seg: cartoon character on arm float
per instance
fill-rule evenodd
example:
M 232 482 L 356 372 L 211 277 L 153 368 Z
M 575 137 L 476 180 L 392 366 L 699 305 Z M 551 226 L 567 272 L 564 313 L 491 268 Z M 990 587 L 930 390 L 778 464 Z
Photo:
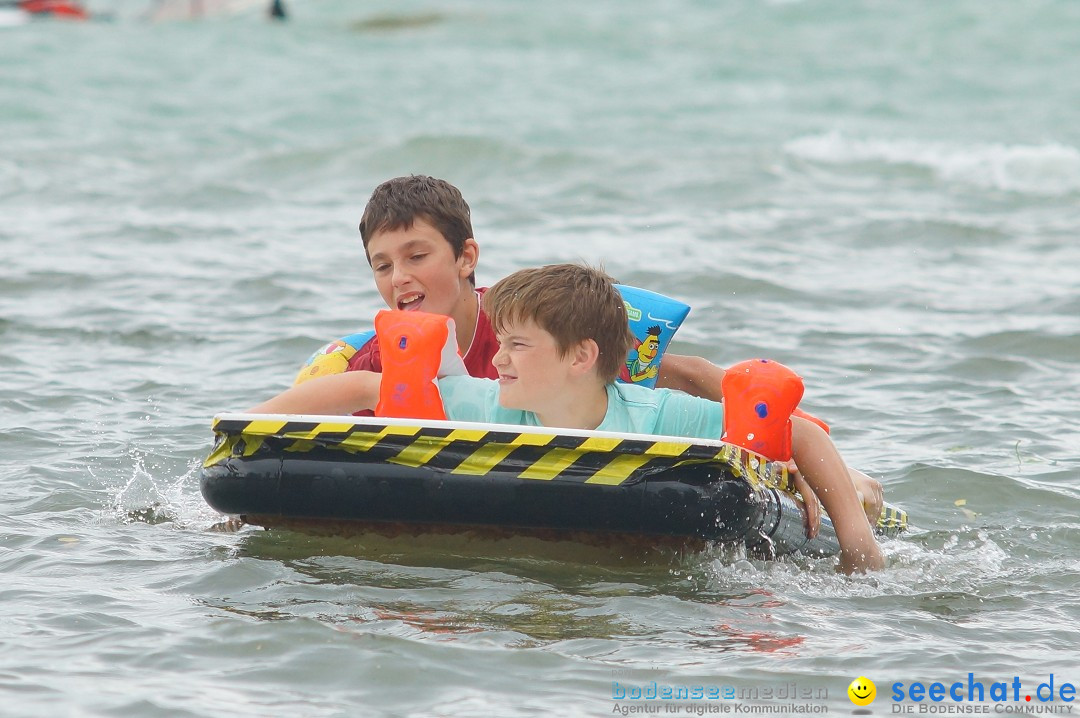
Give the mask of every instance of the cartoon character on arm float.
M 656 384 L 661 358 L 674 334 L 690 311 L 689 305 L 654 292 L 624 285 L 615 285 L 622 295 L 636 345 L 628 354 L 625 364 L 620 371 L 619 380 L 625 383 L 632 383 L 654 388 Z
M 620 374 L 624 381 L 636 383 L 649 379 L 655 379 L 658 374 L 658 365 L 653 363 L 659 352 L 659 338 L 663 329 L 658 325 L 653 325 L 646 330 L 646 336 L 644 340 L 635 339 L 636 346 L 630 353 L 624 369 Z

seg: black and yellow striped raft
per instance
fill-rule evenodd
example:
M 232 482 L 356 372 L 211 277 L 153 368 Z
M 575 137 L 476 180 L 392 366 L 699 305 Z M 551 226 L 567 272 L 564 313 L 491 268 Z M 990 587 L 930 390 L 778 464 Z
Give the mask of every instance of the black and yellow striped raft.
M 801 503 L 789 487 L 786 468 L 740 448 L 718 441 L 525 427 L 381 418 L 224 414 L 213 419 L 216 443 L 201 472 L 201 491 L 209 505 L 222 513 L 242 516 L 247 522 L 268 527 L 346 524 L 362 530 L 407 531 L 475 530 L 605 541 L 633 536 L 656 540 L 743 542 L 774 556 L 797 551 L 825 556 L 839 550 L 827 519 L 815 540 L 806 540 Z M 878 527 L 882 533 L 895 533 L 907 525 L 903 512 L 888 508 Z

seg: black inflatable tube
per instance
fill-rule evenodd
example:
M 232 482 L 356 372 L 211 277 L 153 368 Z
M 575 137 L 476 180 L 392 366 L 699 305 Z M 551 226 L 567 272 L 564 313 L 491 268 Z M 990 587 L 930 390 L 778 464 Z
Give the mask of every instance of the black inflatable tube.
M 650 534 L 729 542 L 741 540 L 761 523 L 763 508 L 760 498 L 747 481 L 733 478 L 706 481 L 701 473 L 677 467 L 636 483 L 608 486 L 576 482 L 527 480 L 492 472 L 482 476 L 453 475 L 428 468 L 359 462 L 352 455 L 327 450 L 310 452 L 301 458 L 231 458 L 202 470 L 201 490 L 208 504 L 222 513 L 307 520 L 395 522 L 610 533 Z
M 213 427 L 219 439 L 201 472 L 201 490 L 208 504 L 222 513 L 242 516 L 259 526 L 335 530 L 331 527 L 416 533 L 483 529 L 494 536 L 519 533 L 604 542 L 640 538 L 646 543 L 711 542 L 743 543 L 756 553 L 774 557 L 794 552 L 822 556 L 840 551 L 831 522 L 825 516 L 817 538 L 806 538 L 804 507 L 788 485 L 786 468 L 735 446 L 707 440 L 432 421 L 236 414 L 216 416 Z M 876 525 L 879 534 L 895 535 L 906 528 L 907 513 L 888 505 Z

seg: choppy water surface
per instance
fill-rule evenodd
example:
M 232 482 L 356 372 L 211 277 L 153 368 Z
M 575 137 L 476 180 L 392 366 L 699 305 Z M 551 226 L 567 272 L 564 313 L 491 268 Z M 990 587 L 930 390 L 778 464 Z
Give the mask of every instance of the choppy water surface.
M 1080 549 L 1080 129 L 1080 5 L 1062 0 L 901 5 L 875 2 L 592 3 L 579 7 L 513 2 L 364 4 L 295 0 L 290 23 L 270 24 L 256 14 L 148 25 L 128 5 L 105 6 L 115 20 L 84 25 L 42 22 L 0 29 L 0 413 L 0 682 L 6 714 L 21 716 L 612 715 L 624 686 L 730 686 L 768 707 L 794 703 L 762 695 L 812 690 L 816 707 L 848 714 L 847 684 L 861 674 L 878 683 L 874 714 L 890 713 L 892 682 L 1021 681 L 1027 694 L 1049 678 L 1079 684 Z M 916 529 L 885 547 L 889 569 L 869 577 L 837 577 L 830 561 L 753 562 L 731 552 L 643 557 L 528 541 L 410 540 L 211 530 L 221 520 L 200 498 L 196 469 L 209 448 L 211 415 L 244 408 L 287 385 L 299 363 L 324 340 L 367 327 L 379 304 L 354 230 L 367 195 L 380 180 L 414 171 L 444 177 L 461 187 L 473 210 L 484 284 L 525 265 L 579 259 L 601 262 L 622 280 L 672 294 L 695 305 L 674 346 L 722 364 L 768 355 L 796 367 L 807 380 L 807 406 L 830 420 L 844 456 L 885 483 L 888 499 L 909 509 Z M 701 712 L 726 701 L 675 702 Z

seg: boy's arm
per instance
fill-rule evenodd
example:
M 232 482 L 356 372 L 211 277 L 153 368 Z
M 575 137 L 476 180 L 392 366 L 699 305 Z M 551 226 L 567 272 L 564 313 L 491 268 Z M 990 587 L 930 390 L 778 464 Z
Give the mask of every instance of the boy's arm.
M 365 371 L 354 371 L 317 377 L 295 386 L 248 410 L 251 413 L 338 415 L 349 415 L 364 409 L 374 409 L 379 399 L 381 374 Z
M 665 353 L 662 357 L 657 383 L 658 387 L 678 390 L 688 394 L 719 402 L 723 400 L 721 384 L 726 371 L 701 357 Z
M 840 567 L 846 574 L 884 568 L 884 561 L 848 472 L 847 468 L 828 435 L 816 424 L 800 417 L 792 417 L 792 442 L 793 456 L 806 480 L 821 501 L 832 520 L 841 549 Z
M 673 389 L 692 395 L 719 402 L 723 401 L 722 390 L 722 381 L 726 371 L 701 357 L 669 354 L 663 354 L 657 383 L 658 387 Z M 858 494 L 862 496 L 865 513 L 871 522 L 876 522 L 883 509 L 883 492 L 881 483 L 857 469 L 845 467 Z
M 884 510 L 883 489 L 881 482 L 848 465 L 847 470 L 867 517 L 872 526 L 876 525 Z M 802 495 L 808 499 L 817 496 L 811 489 L 807 495 L 807 489 L 798 485 L 801 476 L 797 464 L 793 461 L 788 461 L 788 470 L 797 484 L 796 487 Z M 810 514 L 808 526 L 815 525 Z M 816 502 L 809 501 L 808 506 Z

